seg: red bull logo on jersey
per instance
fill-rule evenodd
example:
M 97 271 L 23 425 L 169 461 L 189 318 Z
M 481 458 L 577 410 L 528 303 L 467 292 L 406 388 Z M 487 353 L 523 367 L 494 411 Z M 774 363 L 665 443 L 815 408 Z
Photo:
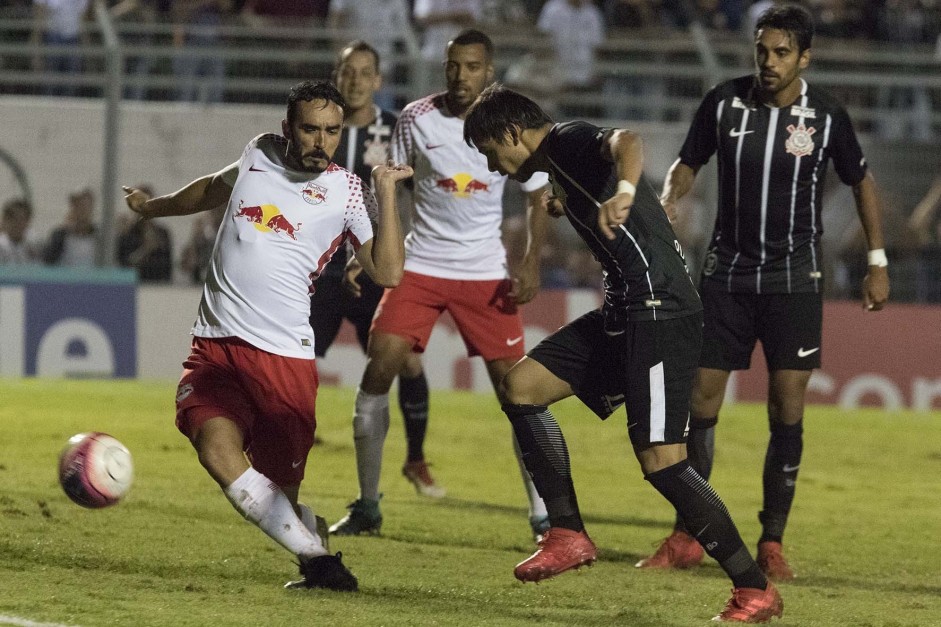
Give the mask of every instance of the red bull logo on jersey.
M 790 135 L 785 142 L 786 152 L 792 154 L 797 157 L 807 156 L 813 152 L 815 145 L 811 137 L 817 130 L 813 127 L 807 127 L 802 123 L 795 127 L 793 124 L 786 127 Z
M 308 203 L 314 205 L 319 205 L 326 201 L 327 188 L 308 181 L 306 186 L 301 191 L 302 198 Z
M 476 193 L 489 191 L 489 185 L 474 178 L 469 174 L 465 173 L 459 173 L 451 177 L 436 180 L 436 186 L 441 189 L 447 192 L 452 193 L 460 197 L 469 197 Z
M 256 229 L 263 232 L 272 232 L 285 235 L 296 241 L 296 233 L 301 229 L 301 223 L 293 224 L 283 215 L 278 207 L 273 205 L 244 206 L 244 202 L 240 202 L 239 207 L 234 216 L 248 221 L 253 224 Z

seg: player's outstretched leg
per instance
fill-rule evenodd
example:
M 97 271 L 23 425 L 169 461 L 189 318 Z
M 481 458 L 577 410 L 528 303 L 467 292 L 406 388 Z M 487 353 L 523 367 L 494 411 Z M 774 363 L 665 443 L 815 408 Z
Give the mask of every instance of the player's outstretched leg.
M 571 475 L 568 450 L 559 426 L 546 406 L 506 404 L 502 407 L 512 424 L 525 466 L 545 503 L 551 524 L 539 543 L 539 550 L 515 567 L 514 574 L 518 580 L 536 582 L 594 562 L 597 558 L 596 547 L 587 535 L 579 511 Z

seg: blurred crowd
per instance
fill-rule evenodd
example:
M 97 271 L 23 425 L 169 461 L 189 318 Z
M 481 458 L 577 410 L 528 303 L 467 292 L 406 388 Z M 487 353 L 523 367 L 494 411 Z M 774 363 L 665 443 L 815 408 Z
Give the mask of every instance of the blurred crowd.
M 280 25 L 325 27 L 344 34 L 337 41 L 359 36 L 376 47 L 384 61 L 383 74 L 394 76 L 395 68 L 387 66 L 405 35 L 419 42 L 424 58 L 437 63 L 448 39 L 461 29 L 473 25 L 492 31 L 544 33 L 556 53 L 546 77 L 553 94 L 578 93 L 589 85 L 603 90 L 617 106 L 600 112 L 607 119 L 644 120 L 644 112 L 632 107 L 624 94 L 649 100 L 659 85 L 653 76 L 640 81 L 620 76 L 597 76 L 598 46 L 633 29 L 685 29 L 694 21 L 734 36 L 748 37 L 759 14 L 778 0 L 110 0 L 107 4 L 113 19 L 129 25 L 172 25 L 167 29 L 138 30 L 136 45 L 144 45 L 168 31 L 180 53 L 172 56 L 173 98 L 189 101 L 224 101 L 225 59 L 205 50 L 224 42 L 227 24 L 243 24 L 271 34 Z M 908 45 L 935 46 L 941 58 L 941 3 L 936 0 L 814 0 L 802 2 L 814 13 L 818 35 Z M 5 199 L 0 227 L 0 264 L 33 263 L 78 267 L 96 265 L 99 242 L 94 217 L 95 193 L 88 187 L 69 194 L 63 219 L 42 242 L 30 238 L 31 207 L 24 198 Z M 143 282 L 201 281 L 222 215 L 217 212 L 194 219 L 191 235 L 175 255 L 170 232 L 157 221 L 141 222 L 129 214 L 120 218 L 114 248 L 116 265 L 135 269 Z M 92 0 L 0 0 L 0 17 L 27 17 L 33 20 L 29 38 L 34 44 L 81 44 L 87 36 L 86 22 L 92 19 Z M 941 303 L 941 177 L 908 219 L 910 248 L 897 253 L 917 258 L 917 300 Z M 931 127 L 931 111 L 939 106 L 928 90 L 917 87 L 885 87 L 877 92 L 882 108 L 900 113 L 886 116 L 873 128 L 883 139 L 908 138 L 930 143 L 936 139 Z M 545 288 L 596 287 L 597 264 L 577 242 L 568 241 L 566 229 L 554 229 L 544 252 L 543 281 Z M 63 53 L 33 57 L 33 68 L 70 74 L 82 71 L 82 57 Z M 692 223 L 676 225 L 695 264 L 707 233 L 698 233 Z M 126 73 L 141 76 L 156 74 L 154 56 L 128 56 Z M 860 270 L 847 253 L 835 282 L 856 285 L 854 274 Z M 128 81 L 124 96 L 133 100 L 155 96 L 142 81 Z M 530 79 L 540 75 L 523 57 L 502 80 L 513 84 L 513 71 Z M 75 95 L 77 88 L 67 80 L 41 89 L 48 94 Z M 513 217 L 504 225 L 507 240 L 521 236 L 521 218 Z M 378 95 L 379 106 L 397 110 L 393 94 L 386 87 Z M 562 117 L 585 117 L 582 111 L 558 111 Z M 529 59 L 529 63 L 546 63 L 547 59 Z M 706 210 L 695 206 L 688 213 Z

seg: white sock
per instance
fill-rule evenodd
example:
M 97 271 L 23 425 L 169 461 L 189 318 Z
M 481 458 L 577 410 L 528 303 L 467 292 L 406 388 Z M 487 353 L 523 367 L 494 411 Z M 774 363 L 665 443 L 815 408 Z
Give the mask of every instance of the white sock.
M 297 556 L 307 558 L 322 555 L 327 553 L 319 537 L 311 533 L 295 512 L 290 501 L 280 488 L 266 477 L 251 467 L 224 490 L 229 501 L 243 516 L 261 529 L 270 537 Z
M 379 483 L 381 470 L 383 446 L 390 423 L 388 394 L 376 395 L 367 393 L 358 388 L 355 404 L 353 423 L 357 467 L 360 491 L 360 498 L 375 501 L 379 500 Z
M 544 518 L 549 516 L 544 502 L 540 496 L 528 472 L 522 459 L 522 454 L 517 440 L 515 434 L 511 431 L 512 440 L 515 454 L 529 502 L 529 516 L 531 520 L 537 518 Z
M 329 538 L 325 536 L 327 533 L 325 530 L 323 536 L 318 529 L 316 516 L 313 510 L 307 505 L 302 503 L 298 503 L 298 507 L 301 511 L 300 518 L 305 527 L 314 535 L 319 539 L 325 550 L 329 553 Z

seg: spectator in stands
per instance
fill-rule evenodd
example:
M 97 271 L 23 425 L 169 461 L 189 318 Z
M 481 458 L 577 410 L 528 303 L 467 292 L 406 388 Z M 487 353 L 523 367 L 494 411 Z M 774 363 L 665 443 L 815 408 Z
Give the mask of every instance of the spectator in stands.
M 177 50 L 173 58 L 173 71 L 177 81 L 177 99 L 184 101 L 219 102 L 223 100 L 224 93 L 225 63 L 223 59 L 198 49 L 220 45 L 221 38 L 219 28 L 225 18 L 233 9 L 232 0 L 193 0 L 186 2 L 174 2 L 171 14 L 174 22 L 173 43 Z
M 884 110 L 878 119 L 877 127 L 880 137 L 891 140 L 910 139 L 926 143 L 932 142 L 934 138 L 932 127 L 932 104 L 930 92 L 923 86 L 883 86 L 878 89 L 878 106 Z M 878 12 L 877 23 L 877 35 L 880 39 L 895 45 L 900 49 L 910 48 L 914 45 L 932 43 L 935 35 L 928 21 L 928 7 L 918 0 L 892 0 L 882 4 Z
M 327 18 L 329 0 L 245 0 L 242 5 L 241 16 L 248 23 L 258 28 L 262 28 L 269 25 L 282 26 L 297 26 L 306 23 L 321 22 Z M 366 2 L 360 0 L 361 4 L 376 5 L 377 1 Z
M 422 40 L 421 53 L 423 58 L 429 61 L 438 63 L 441 59 L 441 51 L 446 49 L 449 41 L 463 29 L 475 26 L 482 18 L 483 8 L 481 0 L 415 0 L 413 10 L 414 21 L 422 30 Z
M 63 223 L 52 231 L 42 255 L 44 263 L 68 267 L 90 267 L 94 265 L 97 245 L 97 229 L 92 220 L 95 198 L 92 188 L 86 187 L 69 194 L 69 208 Z
M 161 21 L 169 21 L 170 0 L 120 0 L 109 9 L 112 18 L 117 21 L 135 22 L 140 25 L 151 27 Z M 127 55 L 127 75 L 124 93 L 125 99 L 138 100 L 145 99 L 147 92 L 146 86 L 140 82 L 145 81 L 155 65 L 155 57 L 146 53 L 138 55 Z M 134 32 L 128 36 L 135 46 L 151 46 L 159 44 L 154 32 L 146 31 L 144 32 Z
M 124 215 L 116 243 L 116 260 L 119 266 L 127 268 L 136 268 L 140 283 L 168 282 L 172 281 L 172 247 L 169 231 L 154 220 L 141 220 L 135 214 Z M 146 183 L 135 186 L 150 196 L 155 197 L 152 187 Z
M 41 44 L 46 45 L 62 45 L 79 46 L 85 37 L 83 30 L 83 22 L 90 17 L 91 5 L 90 0 L 33 0 L 33 27 L 30 39 L 31 44 L 37 47 Z M 45 70 L 68 76 L 78 75 L 82 69 L 82 57 L 74 53 L 67 53 L 44 56 L 36 55 L 33 60 L 33 69 L 39 71 Z M 44 86 L 44 93 L 51 94 L 73 96 L 78 92 L 74 85 L 63 86 Z
M 201 285 L 205 282 L 206 274 L 219 226 L 224 216 L 225 205 L 199 215 L 193 220 L 191 235 L 182 253 L 181 268 L 194 285 Z
M 27 264 L 41 261 L 41 253 L 39 245 L 28 237 L 28 231 L 32 217 L 32 208 L 30 204 L 25 198 L 19 197 L 10 199 L 4 203 L 0 223 L 0 264 Z
M 921 302 L 941 303 L 941 174 L 934 181 L 929 190 L 914 209 L 908 223 L 909 237 L 918 243 L 916 273 L 916 299 Z
M 352 39 L 367 41 L 376 49 L 380 59 L 380 74 L 387 79 L 375 96 L 374 100 L 381 109 L 392 110 L 397 109 L 392 88 L 393 80 L 396 76 L 395 58 L 398 44 L 404 48 L 404 41 L 412 37 L 412 30 L 409 5 L 405 0 L 374 0 L 368 3 L 360 0 L 332 0 L 330 3 L 327 23 L 329 28 L 336 30 L 344 30 L 344 34 L 337 33 L 334 39 L 341 42 Z
M 665 90 L 664 82 L 659 77 L 633 74 L 620 71 L 604 74 L 602 88 L 605 99 L 604 116 L 609 119 L 634 121 L 656 119 L 664 112 Z M 603 7 L 605 25 L 623 38 L 630 37 L 630 30 L 650 27 L 658 24 L 659 18 L 650 0 L 605 0 Z M 638 59 L 639 54 L 625 51 L 616 47 L 604 53 L 604 59 L 617 62 L 627 62 Z M 667 62 L 663 53 L 648 53 L 643 55 L 645 61 Z
M 539 15 L 537 23 L 538 29 L 552 38 L 555 55 L 556 84 L 558 89 L 567 90 L 580 90 L 592 84 L 596 80 L 594 62 L 596 48 L 603 42 L 605 37 L 603 16 L 600 9 L 590 0 L 548 0 Z M 564 107 L 560 112 L 564 115 L 585 115 L 584 111 L 566 111 Z

